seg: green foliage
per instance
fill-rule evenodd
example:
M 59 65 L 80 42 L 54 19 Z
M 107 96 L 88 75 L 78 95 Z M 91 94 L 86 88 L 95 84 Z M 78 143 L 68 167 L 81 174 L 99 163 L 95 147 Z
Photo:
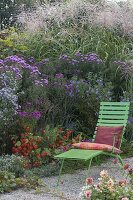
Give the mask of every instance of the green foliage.
M 4 157 L 4 155 L 0 157 L 0 171 L 7 171 L 13 173 L 14 173 L 15 177 L 18 177 L 23 175 L 24 173 L 24 166 L 23 168 L 24 162 L 25 162 L 23 157 L 18 156 L 11 154 L 13 155 L 5 155 Z
M 16 183 L 14 174 L 10 172 L 6 171 L 0 171 L 0 193 L 9 192 L 16 187 Z
M 43 184 L 41 180 L 36 176 L 33 175 L 33 173 L 30 177 L 29 175 L 24 177 L 20 177 L 16 178 L 14 174 L 15 173 L 13 173 L 6 171 L 0 171 L 0 193 L 9 192 L 10 192 L 14 189 L 20 188 L 22 187 L 28 189 L 37 189 L 38 186 L 43 186 Z

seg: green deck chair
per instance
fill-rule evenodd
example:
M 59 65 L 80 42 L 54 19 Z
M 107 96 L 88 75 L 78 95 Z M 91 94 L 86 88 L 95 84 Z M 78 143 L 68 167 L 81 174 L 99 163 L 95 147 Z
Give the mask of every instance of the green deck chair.
M 100 126 L 112 126 L 110 127 L 119 126 L 124 126 L 122 137 L 123 137 L 127 123 L 128 118 L 129 108 L 130 103 L 128 102 L 101 102 L 100 105 L 99 115 L 95 131 L 94 138 L 94 140 L 97 132 L 97 127 Z M 123 166 L 123 161 L 120 156 L 121 155 L 113 153 L 113 145 L 112 147 L 112 152 L 107 152 L 100 150 L 94 150 L 76 149 L 72 149 L 70 150 L 55 156 L 56 159 L 61 159 L 62 161 L 62 162 L 59 174 L 59 178 L 57 184 L 58 185 L 59 185 L 60 179 L 61 174 L 64 162 L 64 160 L 68 159 L 77 160 L 81 160 L 88 161 L 89 159 L 88 171 L 89 171 L 92 161 L 93 158 L 103 154 L 109 156 L 115 157 L 115 158 L 119 159 L 120 162 Z M 115 140 L 115 136 L 114 139 Z M 121 139 L 122 142 L 122 138 Z M 113 142 L 115 143 L 115 141 Z M 121 147 L 121 144 L 120 145 Z

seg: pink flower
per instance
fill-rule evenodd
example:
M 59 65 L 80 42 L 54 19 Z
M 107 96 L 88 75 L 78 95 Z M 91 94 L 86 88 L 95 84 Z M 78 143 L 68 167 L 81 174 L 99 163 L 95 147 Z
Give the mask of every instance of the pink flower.
M 85 190 L 85 195 L 86 199 L 90 199 L 92 191 L 91 190 L 87 190 L 86 192 Z
M 90 177 L 86 179 L 86 184 L 89 185 L 89 184 L 93 184 L 93 179 L 94 178 Z
M 100 173 L 100 175 L 102 178 L 107 177 L 108 177 L 108 173 L 107 170 L 102 170 Z
M 119 182 L 119 186 L 124 186 L 128 183 L 127 182 L 126 180 L 122 180 L 120 181 Z
M 118 159 L 114 159 L 113 163 L 116 164 L 118 163 Z
M 120 200 L 130 200 L 128 199 L 130 198 L 124 197 Z

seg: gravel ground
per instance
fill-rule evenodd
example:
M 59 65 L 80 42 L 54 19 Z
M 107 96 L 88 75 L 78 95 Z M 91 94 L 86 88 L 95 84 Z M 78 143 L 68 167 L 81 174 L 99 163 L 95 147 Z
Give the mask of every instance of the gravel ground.
M 61 180 L 62 178 L 62 183 L 57 190 L 55 188 L 57 181 L 57 176 L 47 178 L 43 178 L 44 183 L 51 189 L 49 190 L 43 188 L 41 193 L 36 194 L 34 190 L 27 191 L 23 190 L 17 190 L 10 193 L 8 193 L 0 195 L 0 200 L 48 200 L 79 200 L 79 197 L 78 197 L 81 187 L 82 189 L 83 183 L 83 182 L 85 179 L 87 172 L 86 170 L 79 170 L 74 173 L 76 174 L 68 174 L 62 175 Z M 112 159 L 110 159 L 108 160 L 100 165 L 101 166 L 94 166 L 91 168 L 89 176 L 92 176 L 96 181 L 99 176 L 100 171 L 104 169 L 108 171 L 111 176 L 119 180 L 120 179 L 122 178 L 122 172 L 117 164 L 113 164 Z M 125 163 L 128 162 L 133 168 L 133 157 L 131 158 L 124 159 Z

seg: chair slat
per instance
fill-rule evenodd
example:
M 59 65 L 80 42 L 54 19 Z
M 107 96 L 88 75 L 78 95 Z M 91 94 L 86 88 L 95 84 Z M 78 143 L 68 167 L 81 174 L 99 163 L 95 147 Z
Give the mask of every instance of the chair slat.
M 129 106 L 130 104 L 130 102 L 101 102 L 100 105 L 116 105 L 125 106 Z
M 128 116 L 126 115 L 99 115 L 99 119 L 128 119 Z
M 116 120 L 112 119 L 110 120 L 106 119 L 108 120 L 104 119 L 99 119 L 98 122 L 105 123 L 115 123 L 113 124 L 120 123 L 126 123 L 128 121 L 124 119 L 125 120 L 121 119 L 123 120 Z
M 110 111 L 100 110 L 99 113 L 100 114 L 113 115 L 128 115 L 128 111 L 127 110 L 125 111 Z
M 110 127 L 120 126 L 124 126 L 125 127 L 127 123 L 123 124 L 124 123 L 118 123 L 116 124 L 112 123 L 114 124 L 108 123 L 97 123 L 97 126 L 110 126 L 108 127 L 112 126 Z M 96 135 L 96 132 L 95 133 Z
M 129 109 L 127 107 L 123 107 L 119 106 L 120 107 L 116 106 L 102 106 L 101 105 L 100 110 L 105 110 L 109 111 L 113 110 L 111 111 L 115 110 L 113 111 L 117 110 L 124 111 Z

